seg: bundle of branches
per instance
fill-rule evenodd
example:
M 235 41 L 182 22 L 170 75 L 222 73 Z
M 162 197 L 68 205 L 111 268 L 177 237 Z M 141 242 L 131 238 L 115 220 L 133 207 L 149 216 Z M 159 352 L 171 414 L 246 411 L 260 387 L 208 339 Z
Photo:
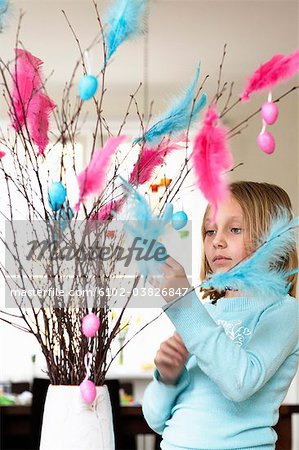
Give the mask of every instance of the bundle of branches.
M 176 175 L 159 199 L 157 217 L 162 217 L 166 208 L 182 190 L 192 168 L 192 145 L 190 150 L 189 131 L 208 101 L 203 89 L 208 77 L 198 86 L 199 68 L 186 92 L 159 118 L 145 121 L 136 97 L 141 85 L 129 97 L 128 107 L 117 133 L 113 137 L 103 106 L 110 59 L 122 42 L 141 31 L 146 7 L 146 1 L 132 2 L 129 8 L 119 11 L 120 1 L 113 5 L 104 27 L 95 2 L 94 6 L 99 26 L 99 34 L 89 48 L 100 43 L 103 51 L 103 64 L 99 74 L 101 88 L 96 95 L 95 88 L 90 96 L 95 113 L 90 159 L 85 169 L 79 168 L 76 150 L 77 135 L 83 132 L 85 123 L 84 102 L 87 95 L 86 83 L 92 82 L 97 87 L 96 78 L 87 73 L 86 60 L 78 38 L 65 15 L 78 45 L 80 56 L 70 80 L 63 90 L 60 105 L 55 105 L 48 95 L 47 82 L 42 75 L 42 61 L 23 48 L 19 38 L 21 17 L 16 39 L 16 57 L 11 63 L 0 60 L 3 96 L 12 126 L 1 129 L 0 146 L 1 193 L 6 197 L 5 206 L 0 212 L 5 221 L 5 236 L 1 233 L 1 241 L 5 247 L 7 260 L 0 267 L 7 286 L 7 304 L 18 308 L 17 315 L 3 310 L 0 319 L 34 335 L 40 344 L 47 363 L 47 370 L 52 384 L 79 384 L 85 376 L 84 357 L 88 351 L 92 353 L 91 378 L 98 386 L 104 383 L 106 374 L 117 353 L 111 354 L 111 344 L 120 331 L 121 319 L 140 280 L 140 272 L 136 271 L 126 278 L 124 265 L 118 266 L 121 260 L 119 251 L 124 241 L 124 233 L 114 225 L 115 215 L 125 207 L 130 193 L 118 175 L 130 173 L 127 181 L 134 191 L 150 182 L 154 183 L 162 167 L 166 168 L 168 155 L 175 151 L 184 151 L 185 158 Z M 241 100 L 233 96 L 233 83 L 222 82 L 222 71 L 226 49 L 225 45 L 215 94 L 209 105 L 219 110 L 218 119 L 222 118 L 239 105 Z M 92 340 L 82 334 L 82 319 L 90 311 L 100 318 L 100 330 Z M 131 142 L 121 134 L 133 107 L 141 125 Z M 258 110 L 241 120 L 225 133 L 227 140 L 241 132 Z M 84 74 L 80 93 L 73 105 L 71 100 L 80 65 Z M 121 311 L 117 320 L 111 322 L 111 310 L 119 300 L 121 285 L 124 293 L 121 299 Z M 53 155 L 60 176 L 53 180 L 50 164 Z M 131 168 L 128 162 L 128 154 L 134 151 L 136 158 Z M 55 119 L 49 139 L 49 116 Z M 127 155 L 120 147 L 127 140 Z M 228 172 L 235 169 L 231 164 L 223 168 Z M 296 86 L 274 101 L 277 101 L 299 86 Z M 102 148 L 96 148 L 99 139 Z

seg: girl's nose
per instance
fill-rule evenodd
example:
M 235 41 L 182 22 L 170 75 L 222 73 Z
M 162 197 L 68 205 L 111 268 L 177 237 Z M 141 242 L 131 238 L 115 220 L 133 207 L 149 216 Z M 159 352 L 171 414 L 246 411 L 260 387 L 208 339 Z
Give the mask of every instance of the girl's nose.
M 213 241 L 213 244 L 214 248 L 225 248 L 227 245 L 223 235 L 221 235 L 217 233 Z

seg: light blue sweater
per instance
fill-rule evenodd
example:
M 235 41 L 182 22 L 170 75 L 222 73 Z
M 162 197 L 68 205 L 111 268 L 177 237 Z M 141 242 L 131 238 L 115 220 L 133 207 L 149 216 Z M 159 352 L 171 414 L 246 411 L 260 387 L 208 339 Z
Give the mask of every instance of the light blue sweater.
M 190 354 L 176 385 L 166 385 L 160 379 L 156 369 L 153 380 L 146 389 L 142 406 L 144 415 L 150 427 L 164 438 L 160 446 L 164 450 L 182 449 L 211 450 L 274 450 L 277 436 L 272 427 L 278 422 L 278 410 L 296 373 L 299 355 L 298 327 L 299 321 L 299 301 L 287 295 L 283 300 L 273 304 L 254 298 L 220 298 L 216 305 L 202 303 L 194 292 L 190 292 L 182 298 L 164 307 L 165 311 L 183 340 Z

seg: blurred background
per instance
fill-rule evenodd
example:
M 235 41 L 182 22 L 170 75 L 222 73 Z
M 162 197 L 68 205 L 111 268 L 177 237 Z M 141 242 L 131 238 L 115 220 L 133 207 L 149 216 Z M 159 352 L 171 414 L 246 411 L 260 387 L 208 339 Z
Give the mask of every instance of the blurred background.
M 197 65 L 201 62 L 201 80 L 210 75 L 204 87 L 210 100 L 215 94 L 224 44 L 228 44 L 222 74 L 222 81 L 234 82 L 233 98 L 237 99 L 243 88 L 247 77 L 262 63 L 276 53 L 289 53 L 298 47 L 299 6 L 297 1 L 279 0 L 206 0 L 151 0 L 147 24 L 147 33 L 135 41 L 125 43 L 112 59 L 107 71 L 106 82 L 107 91 L 103 106 L 105 118 L 112 131 L 118 128 L 125 114 L 130 97 L 142 81 L 137 97 L 140 110 L 148 114 L 152 100 L 152 116 L 157 116 L 167 108 L 172 99 L 180 95 L 193 78 Z M 94 6 L 91 0 L 14 0 L 11 5 L 3 32 L 0 36 L 0 56 L 4 61 L 13 60 L 17 27 L 21 11 L 24 12 L 19 37 L 25 48 L 44 61 L 44 73 L 47 78 L 47 93 L 59 106 L 65 82 L 69 80 L 76 62 L 80 56 L 76 42 L 65 17 L 69 20 L 83 49 L 88 46 L 99 32 Z M 257 147 L 256 140 L 261 128 L 261 120 L 259 114 L 251 120 L 248 127 L 230 141 L 236 164 L 244 163 L 231 174 L 231 180 L 245 179 L 279 184 L 289 193 L 296 213 L 299 214 L 298 177 L 299 172 L 298 155 L 298 93 L 293 93 L 279 101 L 279 119 L 271 130 L 276 140 L 276 152 L 269 157 Z M 136 402 L 141 402 L 144 388 L 151 378 L 155 354 L 161 342 L 173 333 L 173 326 L 163 314 L 128 346 L 112 368 L 111 376 L 133 383 L 132 394 Z M 12 382 L 26 381 L 31 382 L 33 378 L 46 376 L 43 358 L 37 344 L 32 337 L 0 322 L 0 384 L 3 390 L 9 390 Z M 183 192 L 177 206 L 183 207 L 192 221 L 193 268 L 192 273 L 194 283 L 198 283 L 200 255 L 200 224 L 206 203 L 198 191 L 190 189 Z M 86 122 L 77 138 L 78 148 L 82 153 L 82 167 L 86 165 L 91 147 L 92 131 L 95 118 L 93 109 L 87 101 L 83 108 L 88 114 Z M 224 125 L 231 128 L 261 106 L 268 94 L 252 95 L 250 103 L 235 108 L 225 116 Z M 128 309 L 127 315 L 132 321 L 131 333 L 160 313 L 158 308 Z M 92 73 L 98 74 L 103 64 L 101 45 L 96 45 L 88 52 Z M 133 108 L 123 132 L 133 137 L 139 126 L 136 112 Z M 299 404 L 299 377 L 297 376 L 292 385 L 286 400 L 288 404 Z M 161 173 L 161 177 L 171 178 L 178 168 L 181 160 L 177 155 Z M 5 101 L 0 97 L 0 123 L 3 130 L 8 124 Z M 273 93 L 274 99 L 298 83 L 294 77 L 291 82 L 280 85 Z M 299 428 L 293 415 L 293 450 L 299 450 Z M 104 15 L 109 2 L 98 1 L 99 15 Z M 4 287 L 1 279 L 1 307 L 4 308 Z M 78 82 L 83 72 L 79 68 L 74 83 Z M 191 138 L 196 131 L 196 127 L 191 132 Z

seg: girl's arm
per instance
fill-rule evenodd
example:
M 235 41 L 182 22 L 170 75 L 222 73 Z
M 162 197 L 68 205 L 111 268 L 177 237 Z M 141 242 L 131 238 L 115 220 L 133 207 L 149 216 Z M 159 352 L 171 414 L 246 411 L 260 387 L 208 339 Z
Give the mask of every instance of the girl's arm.
M 298 301 L 288 297 L 266 308 L 261 314 L 253 335 L 245 349 L 241 348 L 226 335 L 222 326 L 216 324 L 194 292 L 190 292 L 177 301 L 165 306 L 166 313 L 175 326 L 189 352 L 196 356 L 199 367 L 217 384 L 225 397 L 233 401 L 243 401 L 249 398 L 263 386 L 276 372 L 288 356 L 292 353 L 299 353 L 298 344 L 299 305 Z M 296 364 L 296 359 L 294 354 L 294 371 Z
M 185 367 L 175 385 L 163 383 L 160 378 L 158 370 L 155 368 L 153 381 L 148 385 L 145 391 L 142 403 L 142 410 L 145 418 L 150 427 L 158 434 L 162 434 L 163 430 L 164 430 L 166 421 L 170 418 L 172 409 L 176 401 L 177 396 L 186 388 L 189 383 L 189 373 Z

